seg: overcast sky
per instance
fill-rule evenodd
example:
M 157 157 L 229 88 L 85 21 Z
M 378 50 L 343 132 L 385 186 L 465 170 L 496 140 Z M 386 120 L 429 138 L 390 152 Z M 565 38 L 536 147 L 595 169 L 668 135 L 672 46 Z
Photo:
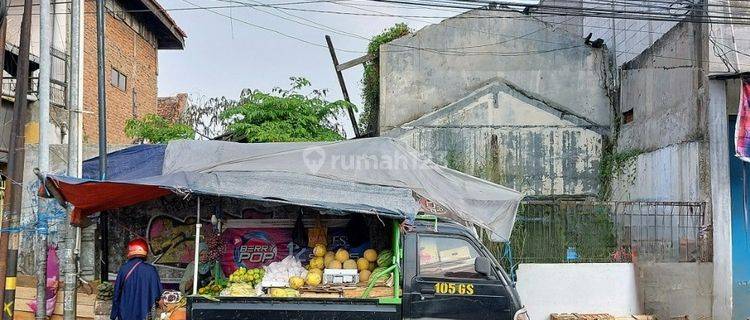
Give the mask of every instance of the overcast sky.
M 402 17 L 360 16 L 286 10 L 282 11 L 271 8 L 236 7 L 231 9 L 193 10 L 173 10 L 169 12 L 187 34 L 185 50 L 161 50 L 159 57 L 159 95 L 164 96 L 182 92 L 210 97 L 223 96 L 236 98 L 242 88 L 250 88 L 268 90 L 277 86 L 287 86 L 289 76 L 301 76 L 309 79 L 316 88 L 329 89 L 329 96 L 333 101 L 342 98 L 328 50 L 325 46 L 324 34 L 331 35 L 341 63 L 363 55 L 370 38 L 398 22 L 405 22 L 414 29 L 418 29 L 429 23 L 438 22 L 442 19 Z M 457 14 L 448 9 L 435 10 L 410 8 L 402 5 L 391 5 L 380 2 L 361 0 L 346 0 L 335 3 L 325 2 L 291 5 L 285 6 L 290 8 L 373 14 L 383 13 L 401 15 L 446 16 Z M 166 9 L 183 8 L 228 6 L 227 1 L 205 0 L 160 0 Z M 343 72 L 352 101 L 361 106 L 360 85 L 363 68 L 359 66 Z M 257 0 L 266 3 L 298 2 L 301 0 Z M 278 34 L 281 33 L 321 45 L 320 47 Z M 324 25 L 336 31 L 325 31 L 302 24 L 313 25 L 325 29 Z M 247 23 L 274 30 L 278 33 L 252 26 Z M 252 4 L 254 0 L 238 0 Z

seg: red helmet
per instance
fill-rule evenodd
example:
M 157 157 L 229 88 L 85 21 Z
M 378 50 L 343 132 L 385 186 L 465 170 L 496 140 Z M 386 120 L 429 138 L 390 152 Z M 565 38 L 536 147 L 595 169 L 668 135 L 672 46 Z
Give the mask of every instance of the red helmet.
M 129 259 L 135 257 L 144 257 L 144 258 L 148 256 L 148 244 L 143 238 L 137 238 L 132 240 L 128 243 L 127 252 L 127 258 Z

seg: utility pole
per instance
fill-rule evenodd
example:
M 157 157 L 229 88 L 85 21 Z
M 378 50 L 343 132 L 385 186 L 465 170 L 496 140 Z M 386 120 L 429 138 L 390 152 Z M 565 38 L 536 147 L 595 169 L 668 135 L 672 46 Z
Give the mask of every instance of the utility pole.
M 80 178 L 82 169 L 82 109 L 83 93 L 81 83 L 83 76 L 83 57 L 82 53 L 83 37 L 83 18 L 84 0 L 72 0 L 71 4 L 69 46 L 69 61 L 68 68 L 69 72 L 67 104 L 69 110 L 68 159 L 67 172 L 69 176 Z M 66 228 L 64 256 L 63 273 L 64 280 L 63 295 L 63 320 L 75 320 L 77 312 L 78 251 L 80 240 L 80 228 L 73 226 L 68 223 Z
M 38 84 L 39 120 L 38 169 L 42 175 L 49 173 L 49 139 L 48 135 L 49 119 L 50 97 L 51 55 L 51 46 L 52 24 L 50 20 L 51 0 L 40 0 L 39 18 L 40 24 L 40 49 L 39 80 Z M 45 320 L 47 316 L 46 308 L 47 256 L 47 245 L 48 239 L 47 200 L 37 195 L 30 195 L 37 198 L 38 207 L 36 220 L 35 247 L 35 267 L 37 283 L 36 291 L 37 306 L 35 314 L 36 320 Z
M 105 57 L 105 8 L 104 0 L 96 0 L 97 44 L 98 62 L 98 91 L 99 117 L 98 121 L 99 137 L 99 160 L 100 180 L 106 180 L 107 153 L 106 130 L 106 113 L 105 66 L 106 62 Z M 108 224 L 106 212 L 100 212 L 99 227 L 101 239 L 101 281 L 108 281 L 108 258 L 109 254 L 108 241 Z
M 19 51 L 17 67 L 15 96 L 9 153 L 8 172 L 9 170 L 11 189 L 10 210 L 6 215 L 9 220 L 7 230 L 13 230 L 8 239 L 8 251 L 6 261 L 7 267 L 4 290 L 3 303 L 3 320 L 13 320 L 14 310 L 19 240 L 19 232 L 20 216 L 22 205 L 25 138 L 24 127 L 26 123 L 27 105 L 27 98 L 29 83 L 29 66 L 32 6 L 32 0 L 24 0 L 23 12 L 21 25 Z M 3 237 L 8 233 L 3 232 Z
M 4 62 L 5 56 L 5 51 L 7 20 L 8 0 L 0 0 L 0 45 L 4 49 L 0 51 L 0 61 Z M 5 288 L 5 278 L 7 267 L 5 260 L 7 256 L 8 244 L 8 233 L 3 231 L 0 235 L 0 288 Z M 3 229 L 7 228 L 5 201 L 0 206 L 0 225 Z M 2 177 L 3 188 L 1 189 L 3 201 L 6 197 L 6 193 L 9 189 L 5 187 L 5 177 Z M 3 77 L 0 77 L 0 101 L 2 101 L 2 97 Z M 3 290 L 0 290 L 0 301 L 3 301 Z M 7 176 L 7 171 L 2 174 Z

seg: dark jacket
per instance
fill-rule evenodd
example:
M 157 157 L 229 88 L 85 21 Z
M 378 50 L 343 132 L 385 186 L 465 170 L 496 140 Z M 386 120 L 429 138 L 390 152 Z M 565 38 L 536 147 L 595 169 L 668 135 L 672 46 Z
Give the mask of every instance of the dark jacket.
M 110 318 L 122 320 L 142 320 L 147 319 L 153 306 L 161 296 L 162 288 L 157 270 L 153 265 L 147 263 L 141 258 L 131 258 L 120 267 L 114 287 L 114 296 Z

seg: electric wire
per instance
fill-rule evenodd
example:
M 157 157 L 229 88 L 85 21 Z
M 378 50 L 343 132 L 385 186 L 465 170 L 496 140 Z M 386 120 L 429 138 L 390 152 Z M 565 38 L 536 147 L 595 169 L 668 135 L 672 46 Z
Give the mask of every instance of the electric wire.
M 271 8 L 292 17 L 292 18 L 285 17 L 275 13 L 267 11 L 255 6 L 251 6 L 254 4 L 232 0 L 218 0 L 216 1 L 238 4 L 242 7 L 247 7 L 279 18 L 288 21 L 296 23 L 316 29 L 354 38 L 360 40 L 369 41 L 369 38 L 355 33 L 349 32 L 316 22 L 316 21 L 288 13 L 282 10 L 283 8 L 276 6 L 271 6 Z M 250 0 L 256 5 L 263 5 L 259 1 Z M 295 19 L 306 21 L 307 22 L 301 22 Z
M 271 32 L 282 36 L 291 39 L 310 45 L 325 48 L 329 48 L 325 45 L 307 40 L 302 38 L 279 31 L 275 29 L 270 28 L 249 22 L 242 19 L 235 18 L 212 9 L 206 8 L 194 3 L 189 0 L 182 0 L 182 1 L 194 6 L 194 7 L 202 9 L 235 21 L 256 28 Z M 360 54 L 365 53 L 362 51 L 350 50 L 344 49 L 337 49 L 340 51 Z
M 573 16 L 607 18 L 613 18 L 633 20 L 670 21 L 703 23 L 726 24 L 731 23 L 741 25 L 746 25 L 750 24 L 750 16 L 743 15 L 723 16 L 684 14 L 669 14 L 652 12 L 616 10 L 590 9 L 582 9 L 566 6 L 540 6 L 534 6 L 530 13 L 544 15 Z M 443 2 L 437 3 L 433 1 L 405 0 L 377 0 L 378 2 L 393 3 L 418 6 L 429 7 L 454 8 L 472 10 L 482 10 L 506 12 L 514 12 L 518 13 L 523 11 L 505 7 L 498 7 L 491 3 L 487 3 L 473 2 L 477 5 L 470 5 L 463 3 L 449 3 Z M 715 21 L 710 21 L 711 17 Z

